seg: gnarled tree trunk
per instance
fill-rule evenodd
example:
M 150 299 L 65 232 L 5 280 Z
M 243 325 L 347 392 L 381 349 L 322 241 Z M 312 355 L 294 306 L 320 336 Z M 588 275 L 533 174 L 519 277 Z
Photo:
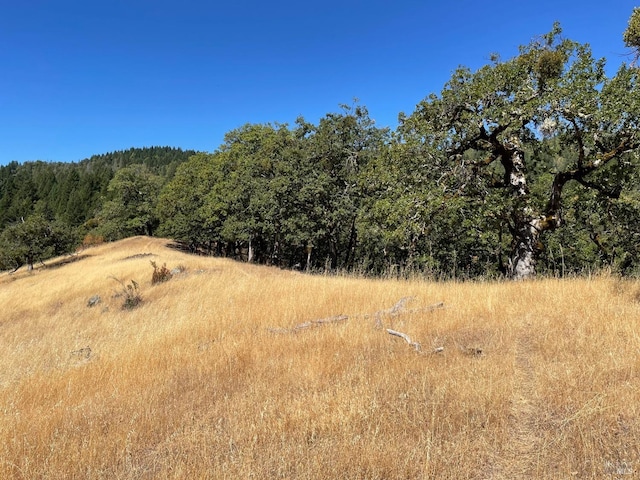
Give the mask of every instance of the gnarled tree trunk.
M 540 232 L 540 219 L 536 218 L 527 202 L 529 195 L 526 177 L 525 158 L 519 139 L 514 137 L 503 145 L 500 152 L 501 162 L 505 169 L 505 184 L 510 187 L 515 204 L 513 216 L 513 223 L 510 228 L 513 239 L 511 255 L 509 261 L 509 273 L 512 279 L 520 280 L 533 277 L 536 273 L 536 258 Z
M 536 259 L 539 249 L 539 240 L 542 229 L 540 228 L 541 220 L 537 218 L 533 218 L 522 222 L 513 229 L 513 246 L 511 256 L 509 263 L 509 273 L 512 279 L 517 280 L 521 280 L 533 277 L 536 273 Z

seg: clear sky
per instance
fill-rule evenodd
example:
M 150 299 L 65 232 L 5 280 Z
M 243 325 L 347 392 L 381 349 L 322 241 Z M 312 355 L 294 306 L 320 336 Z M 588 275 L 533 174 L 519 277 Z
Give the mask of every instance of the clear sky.
M 291 124 L 300 115 L 313 122 L 357 97 L 380 126 L 396 127 L 398 112 L 410 113 L 418 102 L 430 93 L 439 91 L 459 64 L 476 69 L 487 62 L 492 51 L 507 59 L 517 52 L 517 47 L 550 30 L 554 21 L 561 21 L 564 37 L 591 44 L 596 55 L 607 57 L 611 74 L 628 56 L 621 37 L 636 2 L 580 0 L 493 1 L 343 0 L 301 1 L 95 0 L 0 0 L 0 165 L 16 160 L 78 161 L 95 154 L 146 146 L 169 146 L 212 152 L 221 144 L 225 133 L 246 123 L 278 122 Z

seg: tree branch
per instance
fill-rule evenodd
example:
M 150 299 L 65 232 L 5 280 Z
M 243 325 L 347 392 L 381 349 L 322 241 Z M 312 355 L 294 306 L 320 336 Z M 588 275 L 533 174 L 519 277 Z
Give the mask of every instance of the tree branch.
M 409 336 L 407 334 L 390 329 L 387 329 L 387 332 L 393 336 L 397 336 L 404 339 L 407 343 L 417 351 L 420 351 L 421 347 L 420 343 L 416 342 L 413 342 Z
M 574 128 L 574 136 L 578 144 L 579 149 L 578 154 L 578 168 L 582 170 L 585 160 L 585 149 L 582 137 L 582 132 L 574 117 L 572 116 L 567 116 L 570 122 Z
M 619 188 L 611 188 L 603 185 L 599 185 L 584 178 L 598 169 L 603 167 L 631 147 L 637 147 L 631 143 L 629 138 L 625 137 L 616 148 L 601 153 L 596 159 L 589 163 L 586 163 L 585 150 L 582 140 L 582 135 L 575 135 L 580 149 L 578 163 L 578 169 L 556 174 L 552 186 L 551 194 L 545 210 L 546 218 L 555 220 L 555 226 L 558 226 L 560 221 L 558 214 L 561 207 L 561 199 L 563 188 L 569 181 L 574 180 L 586 187 L 597 191 L 604 194 L 610 198 L 619 198 L 620 192 Z M 599 148 L 605 147 L 600 142 L 596 142 Z M 578 127 L 574 120 L 571 120 L 578 132 Z

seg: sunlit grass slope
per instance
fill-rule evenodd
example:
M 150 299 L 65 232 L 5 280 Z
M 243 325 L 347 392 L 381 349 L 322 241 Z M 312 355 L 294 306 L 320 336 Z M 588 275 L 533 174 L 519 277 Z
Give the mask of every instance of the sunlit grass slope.
M 141 479 L 162 478 L 417 479 L 616 478 L 640 475 L 640 284 L 608 278 L 502 283 L 432 283 L 416 281 L 383 281 L 317 276 L 188 255 L 170 247 L 166 240 L 139 237 L 88 249 L 67 263 L 0 276 L 0 479 Z M 151 261 L 184 270 L 165 283 L 151 286 Z M 123 309 L 122 284 L 138 283 L 143 302 L 132 310 Z M 297 325 L 342 314 L 350 317 L 345 321 L 295 329 Z M 391 307 L 402 297 L 414 297 L 398 315 L 374 314 Z M 420 352 L 385 331 L 389 328 L 404 333 L 421 344 Z M 103 301 L 90 308 L 87 301 L 97 294 Z M 443 301 L 445 308 L 425 308 Z

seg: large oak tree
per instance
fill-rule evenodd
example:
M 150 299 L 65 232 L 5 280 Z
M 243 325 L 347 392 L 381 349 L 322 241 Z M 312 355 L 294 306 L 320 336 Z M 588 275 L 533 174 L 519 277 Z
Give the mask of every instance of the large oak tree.
M 630 173 L 640 141 L 640 95 L 637 70 L 623 65 L 614 77 L 606 78 L 604 60 L 593 59 L 589 46 L 561 38 L 561 29 L 556 25 L 550 33 L 520 48 L 518 56 L 505 61 L 498 58 L 475 72 L 465 68 L 458 69 L 439 95 L 431 95 L 421 102 L 414 113 L 403 121 L 400 130 L 406 142 L 420 142 L 431 147 L 429 153 L 444 158 L 439 167 L 447 184 L 450 198 L 483 197 L 495 203 L 489 208 L 511 234 L 512 242 L 508 263 L 508 274 L 515 279 L 534 276 L 543 234 L 562 225 L 563 189 L 571 181 L 610 197 L 618 196 L 621 178 Z

